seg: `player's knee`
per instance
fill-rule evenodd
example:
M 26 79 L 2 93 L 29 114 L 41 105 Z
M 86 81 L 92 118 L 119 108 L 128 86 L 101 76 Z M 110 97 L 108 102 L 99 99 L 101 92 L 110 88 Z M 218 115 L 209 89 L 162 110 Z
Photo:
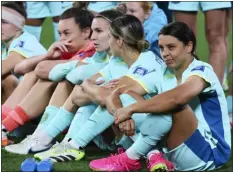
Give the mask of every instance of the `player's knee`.
M 224 44 L 224 34 L 222 34 L 220 30 L 216 30 L 208 29 L 206 32 L 206 37 L 210 46 L 216 46 L 214 45 Z
M 81 94 L 82 88 L 78 86 L 77 85 L 74 89 L 74 91 L 72 93 L 72 103 L 78 105 L 80 105 L 79 99 L 80 99 L 79 95 Z
M 9 89 L 10 88 L 14 88 L 12 89 L 16 88 L 19 82 L 19 81 L 14 75 L 10 75 L 6 77 L 2 82 L 2 89 L 5 90 Z
M 40 78 L 42 79 L 45 78 L 46 72 L 46 61 L 41 61 L 43 62 L 38 63 L 35 69 L 35 75 Z

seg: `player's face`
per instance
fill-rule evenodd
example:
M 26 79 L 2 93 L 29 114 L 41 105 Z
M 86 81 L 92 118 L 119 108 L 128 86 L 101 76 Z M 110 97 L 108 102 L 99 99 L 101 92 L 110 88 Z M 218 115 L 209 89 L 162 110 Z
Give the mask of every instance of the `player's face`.
M 68 19 L 64 19 L 59 21 L 58 30 L 58 31 L 60 35 L 60 41 L 65 42 L 67 41 L 72 44 L 69 46 L 67 46 L 67 48 L 69 51 L 70 52 L 75 52 L 82 48 L 84 45 L 85 41 L 88 37 L 90 33 L 90 29 L 88 33 L 87 30 L 81 30 L 78 24 L 76 24 L 74 18 L 70 18 Z
M 139 2 L 127 2 L 126 4 L 127 10 L 127 14 L 132 15 L 138 18 L 141 22 L 141 23 L 145 22 L 143 21 L 148 18 L 148 14 L 146 14 L 141 6 L 141 3 Z
M 5 42 L 7 42 L 11 40 L 15 37 L 17 32 L 19 29 L 14 25 L 2 19 L 1 32 L 1 40 Z
M 190 51 L 190 47 L 185 45 L 180 41 L 176 38 L 172 36 L 166 35 L 160 35 L 159 37 L 159 41 L 160 53 L 164 60 L 167 66 L 171 68 L 176 70 L 186 62 L 187 59 L 188 61 L 188 56 L 192 55 L 191 54 Z
M 97 52 L 106 51 L 110 50 L 109 49 L 109 35 L 108 37 L 109 29 L 109 22 L 106 20 L 102 18 L 94 18 L 91 28 L 92 28 L 92 33 L 91 40 L 93 41 L 94 45 L 95 48 Z

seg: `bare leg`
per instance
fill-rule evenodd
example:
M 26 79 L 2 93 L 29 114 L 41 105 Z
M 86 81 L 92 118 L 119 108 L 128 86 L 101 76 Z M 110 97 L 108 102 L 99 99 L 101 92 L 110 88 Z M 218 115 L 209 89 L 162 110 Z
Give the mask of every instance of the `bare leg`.
M 9 97 L 10 97 L 12 93 L 17 87 L 19 83 L 19 80 L 13 75 L 8 75 L 4 80 L 3 78 L 2 85 L 2 105 L 8 98 Z
M 59 82 L 53 94 L 49 103 L 49 105 L 55 106 L 59 108 L 60 107 L 64 104 L 70 95 L 74 87 L 75 86 L 66 80 Z
M 167 141 L 168 147 L 169 149 L 173 149 L 180 145 L 181 144 L 191 136 L 197 128 L 198 124 L 198 122 L 194 113 L 191 108 L 187 105 L 186 108 L 180 111 L 173 114 L 172 125 L 172 127 L 168 136 Z
M 28 114 L 30 119 L 32 119 L 38 117 L 44 110 L 48 104 L 51 97 L 54 91 L 57 84 L 58 83 L 50 82 L 51 81 L 38 80 L 37 82 L 30 91 L 27 95 L 21 102 L 19 105 L 19 106 L 23 108 L 26 113 Z
M 211 10 L 205 12 L 206 28 L 205 26 L 207 40 L 208 40 L 210 54 L 209 57 L 209 62 L 212 66 L 219 79 L 219 80 L 222 84 L 224 73 L 224 68 L 226 64 L 227 58 L 227 50 L 225 42 L 225 36 L 224 31 L 226 14 L 226 10 Z
M 32 72 L 25 74 L 23 79 L 19 84 L 14 91 L 9 97 L 6 101 L 5 104 L 7 106 L 13 109 L 17 105 L 21 102 L 21 101 L 27 94 L 36 82 L 38 79 L 35 74 L 33 70 Z
M 190 12 L 178 11 L 174 11 L 175 20 L 178 21 L 186 23 L 193 31 L 196 36 L 196 26 L 197 12 Z

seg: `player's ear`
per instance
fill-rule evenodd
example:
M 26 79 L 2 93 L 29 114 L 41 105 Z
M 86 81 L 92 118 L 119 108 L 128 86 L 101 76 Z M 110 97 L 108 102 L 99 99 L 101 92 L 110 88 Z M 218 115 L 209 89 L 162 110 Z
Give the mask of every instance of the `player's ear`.
M 117 40 L 117 43 L 119 47 L 122 47 L 123 46 L 123 42 L 124 42 L 122 38 L 120 36 Z

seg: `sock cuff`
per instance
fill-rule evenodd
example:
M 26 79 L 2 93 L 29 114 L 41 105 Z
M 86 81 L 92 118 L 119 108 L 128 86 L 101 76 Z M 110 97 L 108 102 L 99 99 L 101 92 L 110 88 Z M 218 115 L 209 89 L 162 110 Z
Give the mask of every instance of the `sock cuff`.
M 57 107 L 52 105 L 48 105 L 45 110 L 46 111 L 58 111 L 60 109 Z
M 9 112 L 12 110 L 13 110 L 13 109 L 4 104 L 2 106 L 2 120 L 3 120 L 7 117 Z
M 2 121 L 3 126 L 7 129 L 7 131 L 11 132 L 18 127 L 19 127 L 19 124 L 16 122 L 18 121 L 16 121 L 10 116 L 8 117 Z
M 66 115 L 66 117 L 72 120 L 74 116 L 74 113 L 70 112 L 63 107 L 62 108 L 61 106 L 60 111 Z
M 17 106 L 16 106 L 15 110 L 16 112 L 20 118 L 20 120 L 21 118 L 24 123 L 30 120 L 29 115 L 21 108 L 23 107 Z

